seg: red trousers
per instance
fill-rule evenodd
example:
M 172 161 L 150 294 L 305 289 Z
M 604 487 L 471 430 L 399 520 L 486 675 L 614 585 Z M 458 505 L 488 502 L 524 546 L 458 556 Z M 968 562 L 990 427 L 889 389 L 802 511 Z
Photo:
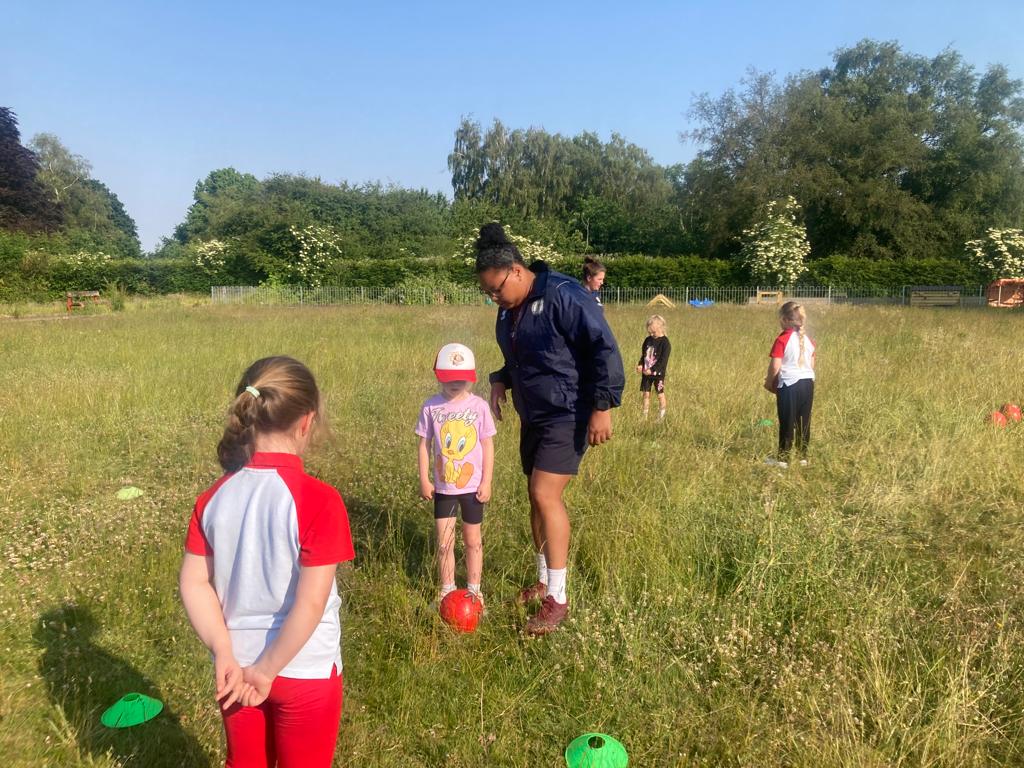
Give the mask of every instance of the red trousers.
M 343 678 L 334 667 L 329 679 L 300 679 L 279 677 L 274 680 L 269 697 L 258 707 L 245 707 L 235 704 L 222 714 L 228 743 L 226 768 L 330 768 L 333 759 L 343 701 Z

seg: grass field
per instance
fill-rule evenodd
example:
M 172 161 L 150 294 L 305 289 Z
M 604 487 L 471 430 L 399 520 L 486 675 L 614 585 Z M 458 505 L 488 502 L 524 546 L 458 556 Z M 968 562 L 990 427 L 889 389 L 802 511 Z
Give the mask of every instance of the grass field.
M 497 365 L 492 312 L 482 308 L 243 309 L 157 306 L 121 314 L 0 322 L 0 750 L 6 766 L 206 766 L 223 762 L 222 738 L 207 656 L 188 626 L 175 591 L 182 539 L 194 497 L 218 475 L 214 450 L 231 389 L 247 362 L 270 353 L 290 353 L 311 364 L 326 394 L 335 436 L 307 458 L 310 471 L 340 488 L 350 510 L 358 557 L 342 575 L 346 694 L 337 766 L 563 767 L 562 751 L 572 738 L 590 729 L 610 733 L 627 745 L 631 766 L 1024 766 L 1024 482 L 1024 426 L 999 432 L 982 422 L 987 411 L 1024 396 L 1021 315 L 988 311 L 810 307 L 810 327 L 820 347 L 811 466 L 784 472 L 762 466 L 776 433 L 755 423 L 774 414 L 773 398 L 759 388 L 775 326 L 772 312 L 740 307 L 670 311 L 669 416 L 665 424 L 640 422 L 634 373 L 610 444 L 590 452 L 568 495 L 574 529 L 569 582 L 573 616 L 567 629 L 539 642 L 519 633 L 525 615 L 507 602 L 534 575 L 514 421 L 506 420 L 497 436 L 495 495 L 484 522 L 488 618 L 476 635 L 454 637 L 427 607 L 435 589 L 429 508 L 416 500 L 414 423 L 421 400 L 434 391 L 430 366 L 440 343 L 461 339 L 475 348 L 482 371 Z M 140 728 L 112 733 L 97 723 L 102 708 L 132 690 L 155 694 L 168 705 L 164 714 Z M 630 371 L 642 342 L 644 309 L 608 309 Z M 118 502 L 114 493 L 129 483 L 146 491 L 139 500 Z

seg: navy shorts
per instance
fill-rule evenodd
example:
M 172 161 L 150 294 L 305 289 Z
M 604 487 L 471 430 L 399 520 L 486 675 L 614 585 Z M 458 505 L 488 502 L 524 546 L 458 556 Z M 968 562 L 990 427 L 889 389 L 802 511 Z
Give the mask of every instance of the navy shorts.
M 531 475 L 534 469 L 561 475 L 576 475 L 583 456 L 588 446 L 588 423 L 572 421 L 541 424 L 521 424 L 520 455 L 524 474 Z
M 457 495 L 434 494 L 434 513 L 435 519 L 451 518 L 456 516 L 457 512 L 461 509 L 463 524 L 482 524 L 484 504 L 477 499 L 475 492 Z
M 664 376 L 652 375 L 642 375 L 641 380 L 641 391 L 645 393 L 649 392 L 653 389 L 658 394 L 663 394 L 665 390 L 664 385 Z

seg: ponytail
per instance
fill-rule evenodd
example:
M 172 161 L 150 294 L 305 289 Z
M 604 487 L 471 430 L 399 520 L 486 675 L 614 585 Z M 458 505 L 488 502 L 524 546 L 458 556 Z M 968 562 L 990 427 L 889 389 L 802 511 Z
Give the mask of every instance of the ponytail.
M 313 375 L 305 365 L 291 357 L 278 356 L 261 359 L 252 364 L 243 375 L 236 388 L 235 399 L 229 410 L 224 432 L 217 449 L 220 465 L 228 472 L 235 472 L 248 464 L 255 451 L 256 435 L 284 431 L 290 428 L 304 415 L 313 412 L 318 422 L 323 420 L 321 397 Z
M 234 472 L 248 464 L 254 451 L 256 413 L 256 398 L 243 389 L 242 394 L 237 396 L 229 411 L 223 435 L 217 447 L 219 463 L 227 472 Z
M 797 330 L 799 345 L 799 350 L 798 365 L 802 367 L 806 365 L 805 342 L 806 335 L 804 327 L 806 320 L 806 312 L 803 305 L 793 301 L 789 301 L 782 305 L 779 312 L 781 320 L 786 327 Z

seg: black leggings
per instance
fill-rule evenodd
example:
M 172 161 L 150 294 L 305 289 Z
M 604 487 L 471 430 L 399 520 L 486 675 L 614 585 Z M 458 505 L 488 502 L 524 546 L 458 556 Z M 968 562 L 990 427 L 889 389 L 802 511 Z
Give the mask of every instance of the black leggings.
M 805 455 L 810 439 L 811 413 L 814 391 L 814 379 L 801 379 L 791 385 L 779 387 L 776 393 L 779 428 L 779 458 L 785 461 L 794 443 L 794 436 L 801 455 Z

